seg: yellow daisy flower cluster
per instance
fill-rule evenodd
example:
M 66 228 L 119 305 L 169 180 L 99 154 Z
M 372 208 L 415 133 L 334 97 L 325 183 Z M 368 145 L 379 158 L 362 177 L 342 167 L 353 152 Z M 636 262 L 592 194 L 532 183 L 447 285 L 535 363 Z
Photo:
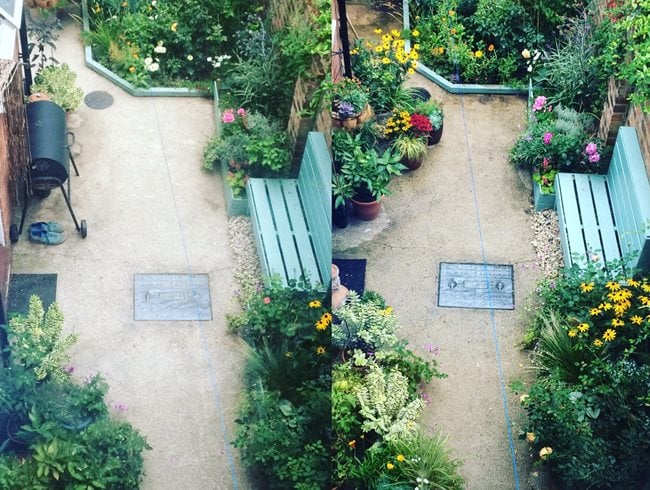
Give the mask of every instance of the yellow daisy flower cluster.
M 313 300 L 308 303 L 309 308 L 318 308 L 322 306 L 322 305 L 321 301 L 317 300 Z
M 327 329 L 327 327 L 331 324 L 332 320 L 332 314 L 329 312 L 325 312 L 321 317 L 315 324 L 315 328 L 319 331 L 323 331 Z
M 643 315 L 642 310 L 650 307 L 650 285 L 645 280 L 639 281 L 629 277 L 626 281 L 608 281 L 605 285 L 605 292 L 603 300 L 596 306 L 588 310 L 590 320 L 581 322 L 568 330 L 569 337 L 579 337 L 587 340 L 590 335 L 593 340 L 588 341 L 595 347 L 600 348 L 622 336 L 626 337 L 635 333 L 629 328 L 639 326 L 650 320 L 650 315 Z M 594 294 L 602 297 L 602 288 L 599 292 L 595 287 L 594 282 L 583 282 L 578 286 L 582 295 Z M 626 325 L 631 326 L 626 329 Z
M 375 34 L 383 34 L 381 38 L 381 42 L 376 45 L 369 41 L 365 43 L 366 47 L 370 48 L 372 56 L 376 58 L 376 62 L 385 65 L 395 64 L 400 68 L 410 73 L 414 72 L 416 66 L 416 62 L 419 58 L 419 53 L 420 45 L 417 43 L 412 44 L 410 50 L 406 52 L 406 40 L 402 38 L 402 34 L 398 30 L 394 29 L 389 32 L 383 33 L 382 29 L 374 29 Z M 419 37 L 419 32 L 415 30 L 410 33 L 413 38 Z
M 386 123 L 384 131 L 385 135 L 397 135 L 402 133 L 406 133 L 411 127 L 410 119 L 411 115 L 408 111 L 400 111 L 389 118 Z

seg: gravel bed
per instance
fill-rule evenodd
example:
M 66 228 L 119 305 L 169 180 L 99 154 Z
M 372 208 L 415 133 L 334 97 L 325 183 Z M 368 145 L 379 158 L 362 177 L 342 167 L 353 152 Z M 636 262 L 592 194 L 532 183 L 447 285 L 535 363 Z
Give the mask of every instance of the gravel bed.
M 254 240 L 252 226 L 250 218 L 242 216 L 237 216 L 229 219 L 228 225 L 229 237 L 229 243 L 232 250 L 234 262 L 233 275 L 238 284 L 239 288 L 237 295 L 240 299 L 240 303 L 244 306 L 248 297 L 256 292 L 262 283 L 262 277 L 260 265 Z
M 546 277 L 550 278 L 555 277 L 563 266 L 563 253 L 559 236 L 559 227 L 557 213 L 551 209 L 533 213 L 533 222 L 532 226 L 534 233 L 534 237 L 532 244 L 535 250 L 537 258 L 537 265 Z

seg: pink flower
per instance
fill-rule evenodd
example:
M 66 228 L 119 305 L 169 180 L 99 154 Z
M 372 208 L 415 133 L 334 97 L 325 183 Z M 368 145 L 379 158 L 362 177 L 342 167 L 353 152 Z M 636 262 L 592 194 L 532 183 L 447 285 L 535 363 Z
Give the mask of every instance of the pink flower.
M 550 165 L 550 162 L 548 158 L 544 157 L 543 160 L 543 166 L 542 164 L 543 169 L 547 169 Z
M 598 149 L 596 144 L 594 143 L 590 143 L 586 145 L 585 151 L 587 155 L 593 155 L 593 154 L 597 153 Z
M 271 302 L 271 298 L 267 296 L 265 298 L 264 296 L 263 302 L 266 304 L 270 304 Z
M 538 96 L 535 100 L 533 105 L 532 108 L 533 112 L 541 111 L 546 103 L 546 97 L 542 96 Z
M 588 158 L 590 163 L 595 163 L 599 162 L 600 158 L 600 157 L 599 153 L 592 153 L 594 154 L 590 154 Z
M 222 121 L 225 123 L 231 123 L 235 121 L 235 118 L 233 109 L 228 109 L 226 110 L 225 110 L 222 116 Z
M 244 108 L 240 108 L 237 110 L 237 114 L 242 117 L 246 115 L 246 112 Z
M 553 134 L 549 132 L 546 132 L 543 137 L 543 143 L 547 145 L 551 143 L 553 136 Z

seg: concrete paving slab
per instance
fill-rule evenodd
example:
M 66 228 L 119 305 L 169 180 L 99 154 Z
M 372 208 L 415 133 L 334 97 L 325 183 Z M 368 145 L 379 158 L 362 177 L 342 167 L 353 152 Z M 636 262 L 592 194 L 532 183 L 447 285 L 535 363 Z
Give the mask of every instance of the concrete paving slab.
M 72 362 L 80 378 L 91 372 L 102 372 L 110 385 L 109 398 L 130 407 L 123 416 L 146 435 L 154 450 L 146 452 L 143 489 L 225 489 L 250 487 L 234 450 L 229 446 L 235 432 L 235 411 L 240 397 L 242 357 L 233 338 L 227 335 L 224 314 L 230 310 L 234 284 L 227 232 L 227 220 L 219 176 L 201 171 L 202 148 L 213 131 L 211 100 L 205 99 L 134 98 L 84 67 L 78 24 L 68 20 L 57 44 L 56 58 L 69 64 L 78 75 L 78 82 L 85 92 L 106 90 L 115 100 L 109 108 L 98 110 L 83 105 L 71 119 L 80 152 L 76 159 L 81 176 L 71 178 L 73 207 L 77 217 L 88 221 L 88 237 L 83 240 L 77 233 L 59 191 L 55 190 L 48 199 L 32 199 L 26 222 L 56 220 L 66 226 L 67 242 L 52 248 L 27 242 L 25 233 L 14 247 L 12 273 L 58 273 L 57 299 L 65 316 L 66 329 L 80 333 L 80 340 L 72 350 Z M 206 273 L 209 277 L 213 317 L 211 321 L 169 321 L 137 322 L 133 320 L 133 273 Z

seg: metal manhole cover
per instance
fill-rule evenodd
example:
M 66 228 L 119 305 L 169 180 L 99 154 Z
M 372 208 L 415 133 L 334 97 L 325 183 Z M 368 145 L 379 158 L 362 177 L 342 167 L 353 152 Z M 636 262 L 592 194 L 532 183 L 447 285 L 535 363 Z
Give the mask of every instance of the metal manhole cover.
M 104 109 L 111 106 L 115 100 L 112 95 L 105 91 L 94 91 L 87 94 L 84 99 L 85 104 L 89 107 L 95 109 Z
M 476 264 L 450 263 L 440 263 L 438 295 L 438 306 L 447 307 L 514 310 L 515 306 L 514 301 L 514 290 L 513 269 L 511 265 Z
M 176 321 L 191 320 L 206 321 L 212 319 L 209 279 L 207 274 L 134 274 L 134 320 L 161 320 Z

